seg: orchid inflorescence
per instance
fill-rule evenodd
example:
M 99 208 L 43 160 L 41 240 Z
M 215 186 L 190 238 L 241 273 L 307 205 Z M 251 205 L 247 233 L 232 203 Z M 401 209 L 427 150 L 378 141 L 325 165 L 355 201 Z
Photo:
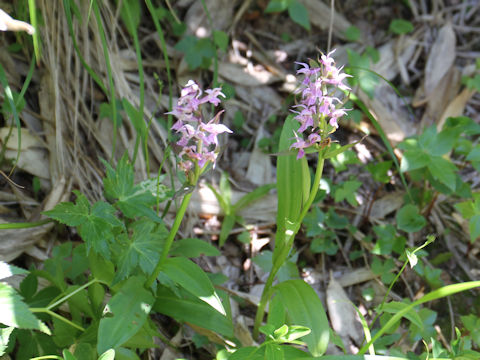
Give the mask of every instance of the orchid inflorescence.
M 205 90 L 206 95 L 202 97 L 203 92 L 193 80 L 190 80 L 182 90 L 176 106 L 172 111 L 167 113 L 175 116 L 178 120 L 171 128 L 182 135 L 177 143 L 182 149 L 179 155 L 182 160 L 179 165 L 187 172 L 193 168 L 196 163 L 201 170 L 209 162 L 215 163 L 218 153 L 218 142 L 217 135 L 224 132 L 233 133 L 230 129 L 224 125 L 219 123 L 220 116 L 223 112 L 223 110 L 219 112 L 207 123 L 203 122 L 203 115 L 201 111 L 201 104 L 210 103 L 217 107 L 220 103 L 219 96 L 225 97 L 220 88 L 209 89 Z
M 327 136 L 338 128 L 338 119 L 346 114 L 347 109 L 341 108 L 342 102 L 334 95 L 337 89 L 344 90 L 351 90 L 343 82 L 349 75 L 341 72 L 342 68 L 336 68 L 334 60 L 331 56 L 335 50 L 334 50 L 325 55 L 323 53 L 319 61 L 319 65 L 312 67 L 305 63 L 295 62 L 304 67 L 297 71 L 297 75 L 302 74 L 305 76 L 298 91 L 301 95 L 301 99 L 300 104 L 292 106 L 297 110 L 291 110 L 296 114 L 295 119 L 299 121 L 300 125 L 298 131 L 295 135 L 296 140 L 290 147 L 298 149 L 297 159 L 302 158 L 305 154 L 305 149 L 314 146 L 318 146 L 322 141 L 326 140 Z M 306 140 L 297 133 L 304 134 L 305 132 L 309 133 Z

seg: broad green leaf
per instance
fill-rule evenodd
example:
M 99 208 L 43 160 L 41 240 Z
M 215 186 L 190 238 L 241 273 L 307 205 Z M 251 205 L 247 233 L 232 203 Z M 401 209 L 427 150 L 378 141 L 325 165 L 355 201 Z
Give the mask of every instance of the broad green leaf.
M 325 354 L 329 339 L 329 324 L 321 301 L 313 289 L 306 283 L 302 280 L 288 280 L 275 286 L 274 289 L 282 299 L 283 304 L 287 310 L 291 324 L 305 326 L 311 329 L 311 333 L 303 338 L 307 344 L 309 351 L 315 356 L 319 356 Z
M 201 256 L 202 254 L 206 256 L 220 256 L 220 251 L 215 247 L 204 240 L 196 238 L 186 238 L 179 240 L 175 241 L 169 254 L 173 256 L 183 256 L 189 258 L 195 258 Z
M 0 283 L 0 323 L 9 326 L 22 329 L 33 329 L 41 331 L 46 334 L 51 335 L 50 329 L 41 321 L 35 317 L 26 304 L 22 300 L 22 299 L 15 289 L 9 285 L 4 283 Z
M 159 286 L 154 307 L 154 310 L 171 317 L 181 322 L 188 322 L 201 327 L 218 333 L 224 336 L 233 337 L 233 325 L 231 319 L 221 314 L 209 305 L 195 297 L 186 291 L 179 290 L 179 296 L 175 295 L 171 290 L 163 286 Z
M 400 302 L 393 301 L 388 303 L 384 304 L 381 310 L 387 313 L 394 314 L 407 307 L 409 304 L 402 303 Z M 410 309 L 402 315 L 404 317 L 420 328 L 422 328 L 423 324 L 421 319 L 417 313 L 415 309 Z
M 477 162 L 480 161 L 480 145 L 477 145 L 471 150 L 466 158 L 467 161 L 473 161 Z
M 123 285 L 119 291 L 111 298 L 107 305 L 108 310 L 114 316 L 104 317 L 100 320 L 98 331 L 98 338 L 97 350 L 100 355 L 110 349 L 119 347 L 130 338 L 137 333 L 147 319 L 149 313 L 154 302 L 154 298 L 148 290 L 144 289 L 145 277 L 130 277 Z
M 409 21 L 401 19 L 395 19 L 390 23 L 389 30 L 390 31 L 398 35 L 405 34 L 412 32 L 414 28 L 413 24 Z
M 13 265 L 11 265 L 3 261 L 0 261 L 0 279 L 8 278 L 9 277 L 15 275 L 20 275 L 27 274 L 30 273 L 26 270 Z
M 400 170 L 403 172 L 409 171 L 422 168 L 428 165 L 430 160 L 430 156 L 429 156 L 420 149 L 413 150 L 406 150 L 403 154 L 403 156 L 401 161 Z
M 441 183 L 445 185 L 453 191 L 455 191 L 456 185 L 456 176 L 457 168 L 449 161 L 441 157 L 437 156 L 431 156 L 428 164 L 427 165 L 428 169 L 433 177 Z
M 115 350 L 113 349 L 109 349 L 100 356 L 98 360 L 114 360 L 115 358 Z
M 415 232 L 420 230 L 427 224 L 426 220 L 419 212 L 417 207 L 412 204 L 408 204 L 403 207 L 397 212 L 396 217 L 397 224 L 398 228 L 407 232 Z
M 0 328 L 0 356 L 3 356 L 5 353 L 7 349 L 9 343 L 9 339 L 11 334 L 14 329 L 14 327 L 7 327 L 5 328 Z
M 173 257 L 167 259 L 161 271 L 170 279 L 198 298 L 211 306 L 221 314 L 225 316 L 226 314 L 225 310 L 220 299 L 208 277 L 200 267 L 188 259 L 183 257 Z
M 268 4 L 266 10 L 265 8 L 265 13 L 280 12 L 285 11 L 288 7 L 292 0 L 270 0 L 269 4 Z
M 303 27 L 304 29 L 309 30 L 311 29 L 310 23 L 309 21 L 308 12 L 304 5 L 302 4 L 297 0 L 292 0 L 294 1 L 291 1 L 288 7 L 288 12 L 291 19 L 296 23 Z
M 130 225 L 129 230 L 129 235 L 123 234 L 117 236 L 114 248 L 114 252 L 117 263 L 118 269 L 113 282 L 115 283 L 128 277 L 138 267 L 142 270 L 144 274 L 150 274 L 155 268 L 163 246 L 163 242 L 168 234 L 165 228 L 161 225 L 144 218 Z

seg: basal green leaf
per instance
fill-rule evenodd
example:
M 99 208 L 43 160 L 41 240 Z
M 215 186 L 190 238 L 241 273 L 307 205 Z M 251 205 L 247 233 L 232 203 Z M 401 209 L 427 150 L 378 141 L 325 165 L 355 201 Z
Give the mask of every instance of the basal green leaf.
M 293 152 L 288 155 L 279 155 L 277 162 L 277 187 L 278 203 L 276 249 L 284 246 L 285 232 L 287 229 L 287 222 L 294 223 L 300 214 L 304 197 L 304 169 L 301 161 L 297 160 L 296 156 Z M 295 132 L 299 126 L 298 122 L 290 114 L 285 121 L 282 131 L 279 144 L 279 150 L 280 154 L 285 152 L 289 153 L 289 149 L 295 138 Z M 301 160 L 306 161 L 305 157 Z
M 175 257 L 166 259 L 162 272 L 169 278 L 186 290 L 208 304 L 225 317 L 226 313 L 221 301 L 216 292 L 208 277 L 200 267 L 188 259 L 183 257 Z
M 189 258 L 195 258 L 201 256 L 202 254 L 208 256 L 220 256 L 220 251 L 215 247 L 204 240 L 196 238 L 187 238 L 185 239 L 178 240 L 173 244 L 172 249 L 169 253 L 174 256 L 183 256 Z
M 145 282 L 145 278 L 141 277 L 131 277 L 124 283 L 122 287 L 111 299 L 106 306 L 108 310 L 114 316 L 104 317 L 100 320 L 98 332 L 98 339 L 97 350 L 100 355 L 110 349 L 117 348 L 138 332 L 146 320 L 154 302 L 154 297 L 142 286 Z
M 161 285 L 157 291 L 156 302 L 154 306 L 154 310 L 171 317 L 181 322 L 188 322 L 201 327 L 218 333 L 225 336 L 229 337 L 233 336 L 233 325 L 231 319 L 221 314 L 209 305 L 195 297 L 186 291 L 180 291 L 178 296 L 174 294 L 171 290 Z
M 311 329 L 311 333 L 303 338 L 307 344 L 308 348 L 312 355 L 319 356 L 325 354 L 329 339 L 329 324 L 321 301 L 313 289 L 306 283 L 302 280 L 289 280 L 279 284 L 274 287 L 275 290 L 282 299 L 283 304 L 287 310 L 291 324 L 304 326 Z
M 9 285 L 4 283 L 0 283 L 0 323 L 5 325 L 23 329 L 35 329 L 43 332 L 49 335 L 51 335 L 49 328 L 41 321 L 35 317 L 26 304 L 22 300 L 22 299 L 15 289 Z

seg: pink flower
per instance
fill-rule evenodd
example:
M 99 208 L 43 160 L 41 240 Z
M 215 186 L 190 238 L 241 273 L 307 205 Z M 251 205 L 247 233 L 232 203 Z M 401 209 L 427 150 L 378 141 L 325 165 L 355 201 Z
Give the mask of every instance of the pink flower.
M 225 97 L 220 88 L 209 89 L 205 90 L 206 95 L 202 97 L 202 91 L 198 85 L 191 79 L 182 90 L 181 95 L 174 109 L 166 114 L 173 114 L 177 119 L 171 129 L 181 134 L 181 139 L 176 143 L 183 148 L 179 155 L 182 159 L 180 166 L 186 171 L 190 171 L 195 163 L 202 169 L 209 162 L 215 163 L 217 155 L 218 140 L 217 136 L 222 133 L 231 133 L 232 131 L 224 125 L 219 123 L 220 116 L 223 112 L 223 110 L 217 113 L 214 118 L 207 123 L 203 122 L 202 112 L 200 108 L 202 104 L 210 103 L 216 106 L 220 104 L 219 96 Z
M 323 138 L 325 138 L 338 127 L 338 121 L 342 116 L 346 115 L 346 109 L 341 108 L 341 100 L 333 96 L 338 88 L 345 91 L 351 89 L 343 82 L 350 76 L 342 72 L 342 68 L 336 68 L 334 59 L 330 56 L 336 51 L 334 50 L 326 54 L 322 54 L 319 60 L 320 66 L 312 69 L 307 63 L 295 62 L 303 67 L 296 72 L 304 76 L 303 80 L 297 92 L 301 94 L 301 99 L 300 104 L 292 106 L 295 108 L 300 108 L 300 111 L 294 110 L 290 110 L 296 114 L 295 119 L 301 123 L 297 133 L 304 133 L 308 130 L 309 134 L 306 141 L 295 133 L 296 141 L 292 144 L 290 148 L 298 149 L 297 159 L 305 156 L 305 148 L 319 144 Z

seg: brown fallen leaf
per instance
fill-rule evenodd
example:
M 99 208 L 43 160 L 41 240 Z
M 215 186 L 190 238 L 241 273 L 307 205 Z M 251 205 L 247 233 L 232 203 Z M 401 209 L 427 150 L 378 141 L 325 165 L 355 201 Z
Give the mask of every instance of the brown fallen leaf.
M 363 340 L 363 329 L 355 308 L 340 284 L 331 275 L 328 287 L 326 292 L 328 312 L 332 327 L 341 338 L 346 346 L 352 341 L 357 345 L 361 344 Z
M 434 42 L 428 57 L 425 68 L 425 82 L 424 87 L 425 95 L 428 99 L 441 80 L 447 73 L 453 65 L 456 55 L 455 47 L 456 45 L 456 39 L 452 24 L 449 22 L 441 28 Z

